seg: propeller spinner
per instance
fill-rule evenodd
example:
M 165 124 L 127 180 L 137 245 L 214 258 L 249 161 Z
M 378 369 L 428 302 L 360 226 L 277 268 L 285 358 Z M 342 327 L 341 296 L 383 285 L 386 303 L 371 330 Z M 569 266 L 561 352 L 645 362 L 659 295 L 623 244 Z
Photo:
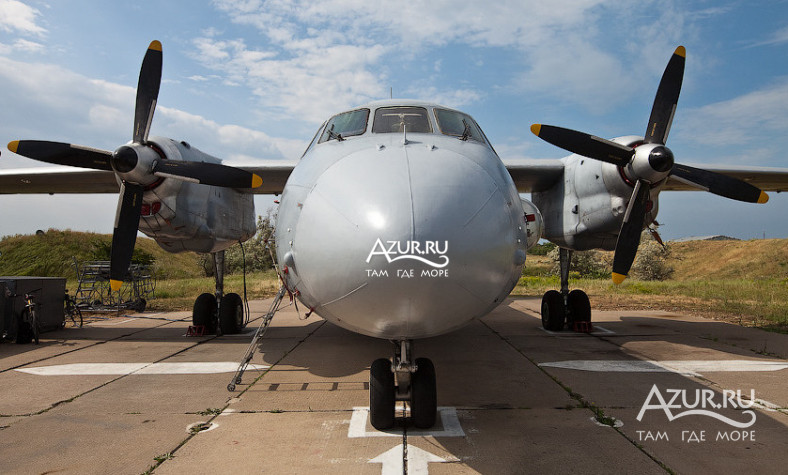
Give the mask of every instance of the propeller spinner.
M 39 141 L 13 141 L 7 145 L 10 151 L 32 159 L 49 163 L 116 172 L 122 182 L 115 222 L 111 250 L 110 283 L 113 291 L 119 290 L 125 275 L 130 265 L 140 218 L 143 194 L 146 186 L 163 176 L 215 186 L 238 188 L 257 188 L 263 183 L 258 175 L 233 167 L 212 163 L 169 160 L 162 157 L 148 145 L 148 138 L 160 88 L 162 69 L 162 44 L 158 41 L 152 41 L 149 46 L 143 60 L 138 83 L 132 141 L 112 152 L 66 143 Z
M 662 76 L 653 105 L 643 144 L 634 148 L 578 131 L 549 125 L 533 124 L 530 129 L 535 135 L 552 144 L 574 153 L 622 167 L 636 183 L 629 202 L 615 248 L 612 279 L 618 285 L 626 278 L 636 255 L 646 214 L 650 187 L 668 177 L 673 176 L 696 187 L 724 197 L 746 202 L 761 203 L 768 201 L 768 195 L 755 186 L 741 180 L 713 172 L 675 163 L 672 151 L 665 146 L 676 109 L 682 83 L 686 56 L 686 49 L 680 45 L 673 54 Z

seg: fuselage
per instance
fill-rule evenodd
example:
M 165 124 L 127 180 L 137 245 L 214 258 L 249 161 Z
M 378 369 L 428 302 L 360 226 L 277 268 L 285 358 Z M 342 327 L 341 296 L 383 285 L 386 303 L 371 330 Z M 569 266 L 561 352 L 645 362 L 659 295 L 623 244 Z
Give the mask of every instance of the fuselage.
M 276 237 L 278 262 L 289 289 L 308 307 L 335 324 L 366 335 L 397 340 L 428 337 L 452 331 L 485 314 L 503 301 L 519 279 L 525 259 L 526 243 L 525 218 L 516 189 L 510 175 L 476 123 L 466 114 L 433 104 L 411 101 L 385 101 L 369 104 L 331 118 L 321 128 L 289 178 L 283 192 L 277 218 Z

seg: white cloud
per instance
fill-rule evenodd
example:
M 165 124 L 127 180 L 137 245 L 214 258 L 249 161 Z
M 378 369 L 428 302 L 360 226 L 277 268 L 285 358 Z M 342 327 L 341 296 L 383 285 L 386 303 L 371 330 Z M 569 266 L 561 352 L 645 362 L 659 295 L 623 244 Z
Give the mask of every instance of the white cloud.
M 129 140 L 131 136 L 135 95 L 133 87 L 88 78 L 61 67 L 47 64 L 25 63 L 0 57 L 0 123 L 6 124 L 5 131 L 14 138 L 62 141 L 111 150 Z M 272 137 L 261 132 L 236 125 L 221 124 L 197 115 L 159 105 L 156 111 L 151 133 L 191 142 L 194 146 L 219 157 L 229 159 L 251 157 L 266 159 L 297 158 L 306 146 L 306 142 Z M 31 166 L 29 161 L 22 159 L 8 160 L 5 153 L 0 166 L 7 167 Z M 41 137 L 42 131 L 55 131 L 51 137 Z
M 228 83 L 247 87 L 260 98 L 261 105 L 288 116 L 298 115 L 316 123 L 338 110 L 372 99 L 387 98 L 391 72 L 388 68 L 406 61 L 418 62 L 431 51 L 448 45 L 459 50 L 471 48 L 497 48 L 513 60 L 506 66 L 516 72 L 499 80 L 513 93 L 548 95 L 558 100 L 579 105 L 600 115 L 642 91 L 646 79 L 660 72 L 693 17 L 669 1 L 644 3 L 625 0 L 570 0 L 559 2 L 504 0 L 496 2 L 457 2 L 453 0 L 414 0 L 407 2 L 371 2 L 364 0 L 251 0 L 247 1 L 215 0 L 214 5 L 235 23 L 256 28 L 263 34 L 258 47 L 235 39 L 221 39 L 215 29 L 194 41 L 199 53 L 194 58 L 225 76 Z M 468 95 L 469 87 L 445 80 L 439 74 L 447 69 L 441 60 L 430 59 L 433 76 L 427 85 L 423 78 L 403 89 L 429 92 L 431 97 L 479 100 L 482 94 Z M 605 50 L 615 38 L 627 38 L 616 51 L 626 56 L 615 56 Z M 643 16 L 638 13 L 653 7 L 657 15 Z M 637 34 L 631 34 L 632 25 L 637 25 Z
M 199 52 L 195 57 L 205 65 L 224 74 L 228 84 L 244 84 L 274 112 L 290 117 L 296 116 L 312 122 L 320 122 L 337 111 L 357 103 L 366 102 L 372 98 L 380 98 L 385 88 L 379 77 L 369 70 L 369 66 L 378 62 L 386 48 L 378 45 L 369 47 L 342 44 L 334 45 L 315 50 L 306 49 L 297 51 L 295 55 L 250 49 L 241 40 L 225 41 L 205 37 L 194 40 Z
M 765 40 L 754 44 L 753 46 L 762 46 L 769 45 L 773 46 L 776 45 L 780 45 L 788 43 L 788 26 L 786 26 L 774 32 Z
M 723 146 L 733 145 L 744 146 L 758 145 L 778 141 L 784 142 L 784 138 L 788 131 L 788 78 L 783 78 L 780 82 L 732 99 L 707 105 L 699 108 L 683 111 L 684 117 L 680 133 L 683 138 L 691 137 L 693 141 L 708 145 Z
M 293 152 L 294 141 L 275 139 L 262 132 L 235 125 L 222 125 L 212 120 L 177 109 L 157 106 L 157 120 L 154 120 L 156 135 L 164 135 L 189 141 L 196 147 L 221 158 L 237 162 L 241 161 L 248 162 L 250 157 L 265 159 L 298 158 L 301 152 Z M 306 142 L 299 142 L 301 151 L 305 148 Z
M 15 32 L 25 34 L 39 36 L 45 34 L 47 30 L 37 24 L 37 20 L 40 15 L 39 11 L 19 1 L 13 0 L 0 0 L 0 30 L 8 32 Z

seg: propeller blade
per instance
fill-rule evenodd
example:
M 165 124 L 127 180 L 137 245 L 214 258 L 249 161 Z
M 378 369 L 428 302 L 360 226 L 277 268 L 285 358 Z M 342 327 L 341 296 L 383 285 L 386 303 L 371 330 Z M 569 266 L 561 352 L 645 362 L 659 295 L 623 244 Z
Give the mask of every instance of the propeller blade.
M 13 152 L 29 158 L 48 163 L 101 170 L 112 171 L 110 160 L 112 156 L 111 152 L 66 143 L 29 140 L 13 141 L 8 144 L 8 149 Z
M 751 184 L 736 178 L 710 171 L 679 164 L 675 164 L 670 172 L 672 176 L 681 180 L 697 186 L 714 194 L 739 201 L 754 203 L 766 203 L 769 198 L 767 194 Z
M 615 284 L 620 284 L 626 278 L 635 258 L 639 244 L 649 196 L 649 185 L 642 180 L 638 180 L 627 208 L 622 226 L 617 240 L 614 257 L 612 278 Z
M 123 182 L 121 189 L 121 195 L 118 205 L 111 249 L 110 282 L 112 291 L 118 291 L 129 268 L 131 262 L 140 218 L 143 194 L 143 186 L 131 183 Z
M 241 169 L 219 164 L 204 162 L 193 162 L 170 160 L 161 160 L 156 163 L 153 171 L 156 176 L 172 177 L 209 185 L 234 188 L 258 188 L 262 183 L 262 179 L 257 175 Z
M 138 143 L 145 143 L 147 140 L 159 92 L 161 81 L 163 56 L 162 58 L 162 44 L 158 41 L 154 40 L 150 44 L 142 63 L 137 89 L 133 138 L 133 142 Z
M 675 112 L 683 80 L 683 75 L 685 67 L 686 51 L 683 46 L 678 46 L 673 54 L 664 72 L 658 88 L 646 131 L 645 138 L 645 143 L 658 143 L 664 145 L 667 139 Z
M 626 166 L 630 161 L 635 149 L 608 140 L 585 133 L 560 127 L 540 124 L 532 124 L 531 131 L 540 138 L 552 144 L 571 152 L 591 158 L 621 166 Z

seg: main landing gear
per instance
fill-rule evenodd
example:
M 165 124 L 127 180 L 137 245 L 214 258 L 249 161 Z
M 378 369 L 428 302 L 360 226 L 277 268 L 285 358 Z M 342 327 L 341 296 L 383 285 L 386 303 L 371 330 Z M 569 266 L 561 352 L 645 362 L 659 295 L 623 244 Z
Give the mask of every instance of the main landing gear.
M 204 326 L 207 334 L 236 334 L 244 327 L 244 307 L 242 298 L 236 293 L 223 294 L 224 263 L 224 250 L 215 253 L 211 253 L 214 260 L 216 290 L 215 294 L 205 293 L 198 296 L 194 303 L 193 310 L 193 326 Z
M 370 422 L 378 431 L 394 427 L 396 403 L 401 400 L 409 404 L 412 424 L 418 428 L 430 428 L 435 424 L 437 413 L 437 399 L 435 369 L 432 361 L 426 358 L 418 358 L 412 361 L 412 340 L 395 341 L 395 356 L 391 360 L 383 358 L 375 360 L 371 365 L 369 390 L 370 400 Z
M 591 311 L 589 298 L 583 290 L 575 289 L 570 292 L 568 282 L 572 251 L 564 248 L 559 248 L 560 266 L 561 291 L 551 290 L 545 293 L 542 300 L 541 313 L 543 327 L 550 331 L 562 331 L 567 325 L 571 330 L 587 332 L 591 330 Z

